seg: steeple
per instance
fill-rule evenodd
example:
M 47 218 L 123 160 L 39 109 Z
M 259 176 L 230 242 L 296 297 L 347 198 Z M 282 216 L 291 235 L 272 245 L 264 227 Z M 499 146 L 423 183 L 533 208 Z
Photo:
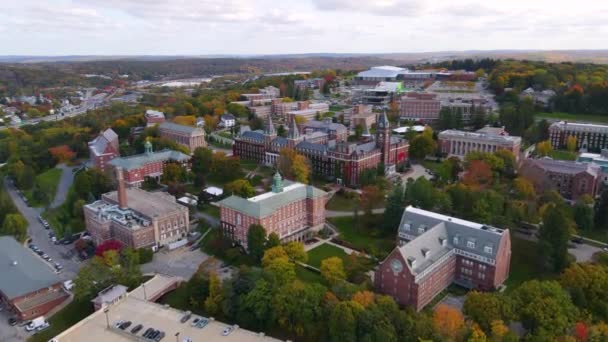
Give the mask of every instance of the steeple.
M 272 136 L 276 135 L 276 131 L 272 122 L 271 115 L 268 115 L 268 118 L 264 132 L 267 135 L 272 135 Z
M 299 139 L 300 135 L 298 128 L 296 123 L 295 116 L 294 116 L 290 125 L 288 135 L 288 139 L 292 139 L 295 140 Z
M 153 152 L 153 150 L 152 143 L 148 140 L 147 139 L 144 145 L 145 149 L 145 153 L 148 154 L 152 154 Z
M 384 110 L 380 115 L 378 119 L 377 126 L 378 129 L 389 129 L 390 127 L 390 123 L 388 119 L 386 114 L 386 110 Z
M 274 193 L 279 193 L 283 191 L 283 181 L 281 176 L 279 172 L 278 171 L 274 174 L 273 178 L 272 191 Z

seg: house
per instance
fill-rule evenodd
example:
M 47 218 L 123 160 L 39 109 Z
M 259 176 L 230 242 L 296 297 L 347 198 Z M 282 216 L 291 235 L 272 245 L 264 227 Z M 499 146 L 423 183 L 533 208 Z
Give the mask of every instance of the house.
M 235 126 L 236 122 L 235 116 L 231 114 L 225 114 L 220 117 L 220 121 L 219 126 L 222 127 L 226 128 L 230 128 Z
M 88 144 L 90 160 L 90 165 L 105 171 L 109 162 L 115 158 L 120 156 L 118 135 L 110 128 L 109 128 L 104 131 Z

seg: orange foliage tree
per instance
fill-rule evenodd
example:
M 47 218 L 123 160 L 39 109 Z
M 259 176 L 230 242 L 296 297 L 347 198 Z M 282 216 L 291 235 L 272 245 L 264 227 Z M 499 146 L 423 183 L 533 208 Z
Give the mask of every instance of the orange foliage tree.
M 59 145 L 61 146 L 52 147 L 48 149 L 49 153 L 59 162 L 65 162 L 70 160 L 74 158 L 76 154 L 75 152 L 71 150 L 69 146 L 65 145 Z
M 443 336 L 450 337 L 456 337 L 461 332 L 464 325 L 464 318 L 462 314 L 457 309 L 450 306 L 443 304 L 439 304 L 436 308 L 433 315 L 433 323 L 435 327 Z
M 191 126 L 195 126 L 196 124 L 196 117 L 191 115 L 186 115 L 188 116 L 176 116 L 173 120 L 174 123 L 184 125 Z
M 493 179 L 493 174 L 491 169 L 489 165 L 485 162 L 481 160 L 472 160 L 469 164 L 468 168 L 464 176 L 463 181 L 464 184 L 474 187 L 484 187 L 491 184 Z
M 373 292 L 369 291 L 359 291 L 353 295 L 352 300 L 360 304 L 364 307 L 368 307 L 370 305 L 374 303 L 375 296 Z

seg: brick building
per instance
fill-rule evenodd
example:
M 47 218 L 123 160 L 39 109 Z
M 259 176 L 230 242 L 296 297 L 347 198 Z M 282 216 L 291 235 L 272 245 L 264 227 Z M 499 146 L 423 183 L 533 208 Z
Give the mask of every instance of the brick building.
M 328 104 L 324 103 L 311 103 L 308 101 L 300 101 L 296 103 L 296 108 L 285 112 L 285 118 L 290 120 L 296 116 L 302 117 L 309 121 L 310 120 L 314 120 L 317 114 L 321 114 L 325 113 L 330 110 Z
M 53 271 L 51 266 L 10 236 L 0 236 L 0 292 L 0 301 L 18 320 L 28 320 L 45 315 L 51 310 L 69 298 L 69 294 L 62 289 L 62 282 L 58 275 Z
M 180 152 L 166 149 L 154 152 L 151 144 L 148 140 L 145 144 L 145 153 L 131 156 L 114 158 L 109 164 L 116 168 L 120 168 L 123 172 L 123 176 L 127 185 L 131 187 L 138 187 L 142 184 L 146 177 L 150 177 L 159 180 L 163 173 L 165 164 L 172 162 L 187 166 L 191 157 Z
M 348 137 L 348 129 L 343 125 L 339 123 L 333 123 L 331 118 L 327 118 L 321 121 L 313 120 L 308 121 L 301 125 L 304 134 L 309 134 L 315 132 L 320 132 L 324 133 L 328 136 L 328 140 L 346 141 Z
M 107 240 L 114 239 L 120 241 L 123 245 L 134 248 L 150 247 L 154 248 L 166 245 L 181 239 L 185 238 L 190 229 L 188 208 L 177 203 L 174 197 L 164 192 L 151 193 L 137 188 L 126 188 L 121 167 L 116 167 L 116 174 L 119 190 L 103 194 L 101 199 L 83 207 L 84 212 L 86 229 L 90 233 L 94 243 L 99 244 Z
M 163 112 L 154 110 L 146 110 L 146 112 L 144 116 L 148 127 L 151 126 L 165 122 L 165 116 Z
M 573 136 L 577 138 L 577 148 L 588 150 L 600 151 L 602 149 L 608 147 L 608 126 L 595 124 L 569 122 L 565 121 L 561 121 L 550 124 L 549 131 L 549 138 L 554 149 L 565 148 L 568 136 Z
M 188 148 L 192 154 L 197 147 L 206 147 L 207 143 L 205 140 L 205 131 L 199 127 L 194 127 L 172 123 L 164 122 L 159 125 L 159 132 L 161 137 L 171 140 Z
M 276 164 L 281 149 L 288 147 L 293 148 L 299 153 L 307 157 L 311 163 L 311 169 L 314 174 L 325 177 L 338 179 L 344 184 L 350 186 L 358 186 L 361 173 L 368 169 L 377 168 L 380 163 L 384 163 L 387 173 L 395 172 L 397 165 L 405 163 L 407 159 L 409 146 L 406 140 L 390 135 L 390 124 L 384 112 L 378 119 L 376 136 L 374 140 L 364 143 L 350 143 L 345 140 L 338 141 L 329 139 L 331 132 L 311 131 L 301 134 L 293 119 L 289 129 L 289 134 L 286 138 L 278 137 L 271 120 L 267 119 L 267 124 L 264 131 L 246 131 L 236 138 L 233 147 L 233 154 L 243 159 L 255 161 L 259 163 L 271 166 Z
M 509 136 L 503 128 L 495 129 L 490 127 L 486 127 L 475 132 L 471 132 L 456 130 L 447 130 L 443 131 L 438 134 L 438 140 L 440 152 L 448 157 L 454 156 L 463 159 L 467 153 L 475 151 L 478 152 L 487 152 L 492 153 L 502 149 L 510 150 L 518 159 L 521 146 L 522 137 Z
M 88 144 L 90 159 L 90 165 L 105 171 L 109 161 L 120 156 L 119 147 L 119 139 L 117 134 L 110 128 L 108 128 Z
M 267 234 L 276 233 L 281 241 L 304 241 L 323 228 L 325 221 L 325 206 L 327 199 L 327 193 L 310 185 L 282 180 L 280 174 L 276 173 L 273 178 L 272 191 L 248 199 L 236 196 L 231 196 L 219 202 L 220 208 L 220 225 L 226 235 L 231 237 L 234 241 L 247 249 L 247 233 L 250 226 L 254 224 L 262 225 L 265 229 Z
M 431 93 L 409 92 L 400 98 L 400 117 L 404 119 L 419 121 L 426 123 L 434 122 L 438 120 L 441 109 L 441 103 L 436 94 Z
M 452 283 L 468 288 L 487 291 L 499 288 L 509 276 L 511 248 L 509 231 L 444 215 L 408 206 L 405 210 L 399 226 L 398 238 L 399 244 L 380 265 L 375 272 L 374 279 L 375 286 L 378 291 L 392 297 L 401 305 L 409 305 L 420 311 Z
M 585 194 L 595 197 L 599 191 L 602 178 L 601 169 L 599 165 L 592 163 L 584 163 L 572 161 L 555 160 L 548 158 L 543 158 L 539 159 L 525 159 L 521 166 L 519 171 L 520 175 L 529 180 L 535 185 L 537 192 L 542 193 L 553 190 L 557 190 L 565 199 L 574 200 Z

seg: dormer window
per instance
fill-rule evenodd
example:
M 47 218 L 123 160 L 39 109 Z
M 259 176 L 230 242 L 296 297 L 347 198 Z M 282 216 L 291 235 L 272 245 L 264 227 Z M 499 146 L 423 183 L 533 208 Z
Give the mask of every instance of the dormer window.
M 427 248 L 423 248 L 422 247 L 421 252 L 424 258 L 427 258 L 429 254 L 430 250 Z
M 407 260 L 409 266 L 413 268 L 414 266 L 415 268 L 416 261 L 417 260 L 413 257 L 408 257 Z
M 488 254 L 492 254 L 493 252 L 493 246 L 489 245 L 485 245 L 487 246 L 484 246 L 484 252 Z
M 439 237 L 439 239 L 438 239 L 441 246 L 446 246 L 447 244 L 447 239 L 444 237 Z
M 453 239 L 453 243 L 454 245 L 458 245 L 459 243 L 459 236 L 454 236 Z
M 411 229 L 411 225 L 410 223 L 406 223 L 404 224 L 404 228 L 406 231 L 410 231 Z
M 426 226 L 424 225 L 422 225 L 418 227 L 418 232 L 419 234 L 423 234 L 426 230 Z
M 468 240 L 467 243 L 467 247 L 472 249 L 476 248 L 476 244 L 475 240 Z

